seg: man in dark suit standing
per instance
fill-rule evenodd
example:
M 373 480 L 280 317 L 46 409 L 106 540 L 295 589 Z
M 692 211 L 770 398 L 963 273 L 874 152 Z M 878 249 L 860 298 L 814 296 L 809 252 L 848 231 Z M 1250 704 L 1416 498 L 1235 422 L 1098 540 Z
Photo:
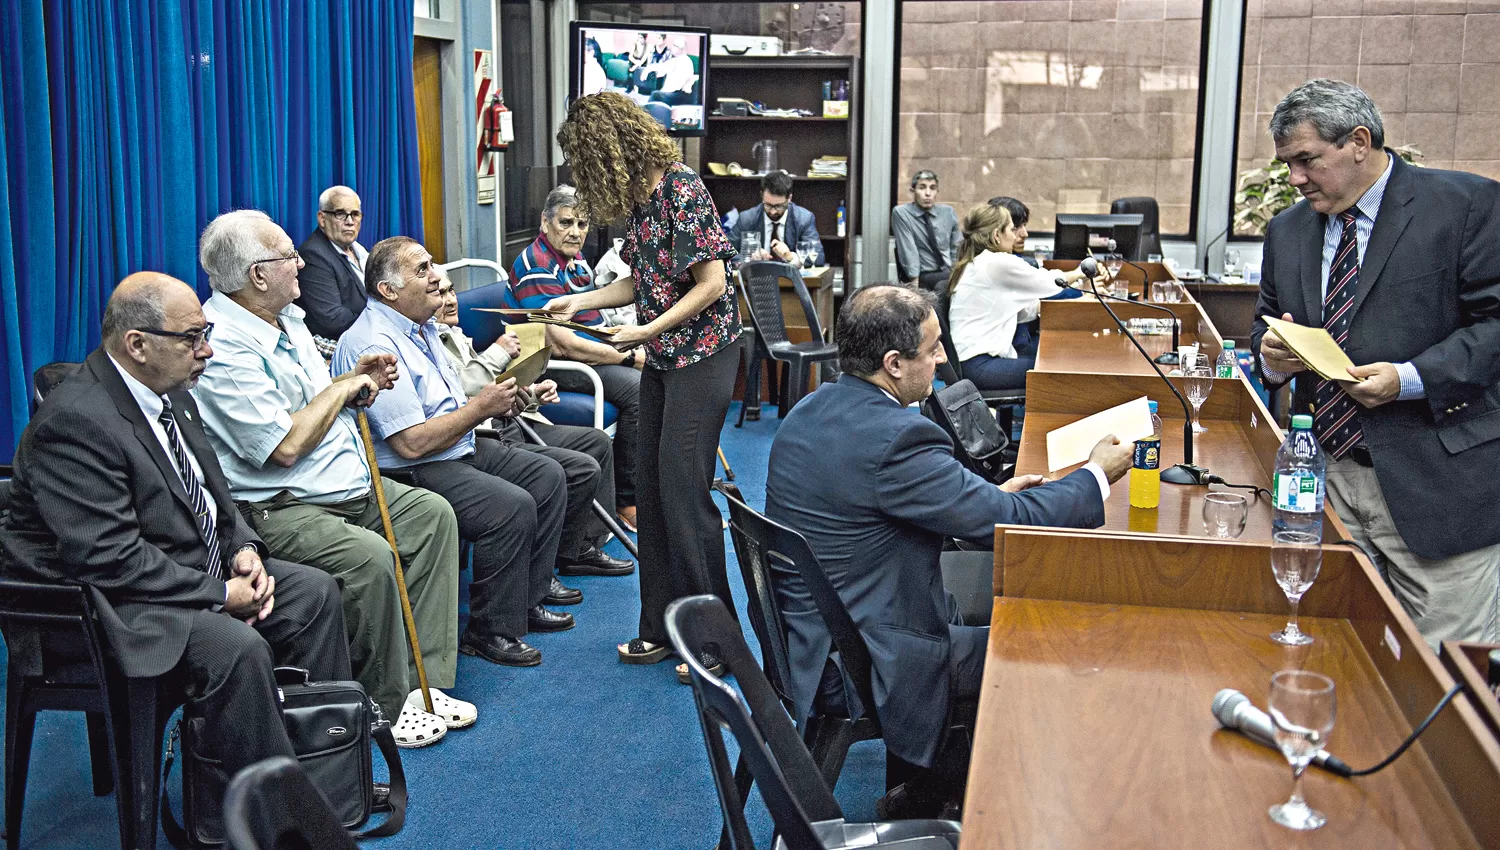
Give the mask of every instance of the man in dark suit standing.
M 804 243 L 812 243 L 813 266 L 826 265 L 826 256 L 817 228 L 815 213 L 792 202 L 794 180 L 784 169 L 767 173 L 761 180 L 762 204 L 746 211 L 737 218 L 732 236 L 737 250 L 742 248 L 744 234 L 759 235 L 761 248 L 745 260 L 775 259 L 801 266 L 801 258 L 798 254 Z
M 369 253 L 357 240 L 363 220 L 360 197 L 348 186 L 336 185 L 324 191 L 319 197 L 318 228 L 297 248 L 306 266 L 298 273 L 301 293 L 294 303 L 305 311 L 307 324 L 325 357 L 331 356 L 334 345 L 364 308 L 367 298 L 363 282 L 363 268 Z
M 877 706 L 889 754 L 925 768 L 937 761 L 952 703 L 979 694 L 989 627 L 961 625 L 952 596 L 944 590 L 939 558 L 945 537 L 991 545 L 996 523 L 1092 528 L 1102 525 L 1109 486 L 1130 468 L 1132 446 L 1108 437 L 1095 448 L 1087 466 L 1053 483 L 1033 474 L 997 486 L 966 470 L 953 455 L 952 443 L 942 428 L 907 407 L 930 394 L 935 367 L 945 361 L 938 320 L 928 295 L 910 287 L 886 285 L 863 288 L 847 300 L 838 317 L 841 378 L 800 402 L 782 423 L 771 448 L 767 484 L 767 515 L 804 534 L 870 648 Z M 799 576 L 783 570 L 773 574 L 776 591 L 788 630 L 792 696 L 799 722 L 811 709 L 829 658 L 831 638 Z
M 1370 551 L 1390 587 L 1428 641 L 1500 639 L 1500 525 L 1493 508 L 1500 499 L 1500 285 L 1500 183 L 1470 174 L 1412 167 L 1384 147 L 1381 113 L 1364 92 L 1348 83 L 1320 78 L 1293 89 L 1277 107 L 1270 124 L 1277 151 L 1304 199 L 1272 220 L 1267 230 L 1258 314 L 1327 329 L 1357 366 L 1349 372 L 1359 383 L 1320 381 L 1258 317 L 1252 336 L 1268 384 L 1278 386 L 1295 376 L 1294 411 L 1313 414 L 1315 434 L 1328 458 L 1327 497 L 1354 537 Z
M 113 662 L 129 677 L 174 676 L 207 720 L 206 743 L 229 775 L 263 758 L 294 754 L 280 716 L 273 664 L 306 667 L 316 681 L 351 679 L 338 587 L 330 576 L 303 566 L 267 558 L 267 549 L 239 515 L 189 392 L 211 356 L 210 331 L 192 289 L 167 275 L 147 272 L 128 276 L 115 290 L 104 312 L 103 347 L 91 353 L 82 369 L 50 394 L 23 435 L 15 460 L 9 520 L 2 535 L 6 571 L 21 578 L 82 583 L 95 603 Z

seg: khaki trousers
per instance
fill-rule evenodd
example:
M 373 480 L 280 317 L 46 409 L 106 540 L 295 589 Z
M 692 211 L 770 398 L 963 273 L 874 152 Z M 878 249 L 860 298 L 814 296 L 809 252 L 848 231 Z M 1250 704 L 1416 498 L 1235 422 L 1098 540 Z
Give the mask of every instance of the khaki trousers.
M 1357 541 L 1373 555 L 1377 569 L 1420 632 L 1435 650 L 1442 639 L 1493 642 L 1500 638 L 1500 544 L 1441 559 L 1424 558 L 1412 552 L 1397 531 L 1382 493 L 1375 470 L 1347 459 L 1329 462 L 1327 494 L 1331 504 Z
M 285 493 L 264 502 L 249 503 L 244 513 L 276 557 L 314 567 L 332 576 L 340 586 L 353 674 L 393 724 L 409 692 L 419 684 L 408 643 L 394 575 L 394 558 L 384 535 L 373 490 L 367 497 L 327 505 L 302 502 Z M 450 505 L 436 494 L 382 478 L 430 686 L 452 688 L 456 675 L 459 549 L 457 523 Z

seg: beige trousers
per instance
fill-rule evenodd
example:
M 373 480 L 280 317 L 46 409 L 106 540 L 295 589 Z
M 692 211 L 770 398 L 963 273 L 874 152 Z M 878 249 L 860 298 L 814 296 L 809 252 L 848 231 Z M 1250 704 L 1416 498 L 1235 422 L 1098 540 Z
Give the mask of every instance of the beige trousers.
M 1370 552 L 1381 575 L 1425 639 L 1435 648 L 1441 640 L 1500 641 L 1500 544 L 1441 559 L 1424 558 L 1412 552 L 1396 529 L 1383 496 L 1375 470 L 1347 459 L 1328 462 L 1327 493 L 1330 503 L 1356 540 Z

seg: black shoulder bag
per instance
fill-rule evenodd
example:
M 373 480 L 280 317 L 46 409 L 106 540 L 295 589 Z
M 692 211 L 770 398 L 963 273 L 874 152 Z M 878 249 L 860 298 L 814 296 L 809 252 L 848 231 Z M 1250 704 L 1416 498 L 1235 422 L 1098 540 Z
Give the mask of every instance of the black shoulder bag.
M 407 798 L 406 780 L 390 725 L 357 681 L 309 682 L 306 669 L 285 667 L 275 670 L 281 693 L 283 722 L 301 767 L 323 795 L 340 821 L 357 838 L 395 835 L 403 827 Z M 204 755 L 205 719 L 189 703 L 171 736 L 163 770 L 161 820 L 164 834 L 178 848 L 217 848 L 225 845 L 222 805 L 230 778 L 216 760 Z M 167 800 L 167 784 L 180 731 L 182 760 L 184 825 L 178 824 Z M 389 768 L 390 780 L 388 800 L 377 802 L 373 777 L 372 740 L 378 745 Z M 360 832 L 355 831 L 376 812 L 390 812 L 379 826 Z
M 1008 436 L 1002 432 L 994 415 L 972 381 L 964 379 L 933 393 L 926 403 L 928 416 L 947 432 L 955 443 L 955 457 L 969 470 L 993 482 L 999 483 L 1008 479 L 1012 468 L 1006 464 L 1005 451 L 1010 443 Z

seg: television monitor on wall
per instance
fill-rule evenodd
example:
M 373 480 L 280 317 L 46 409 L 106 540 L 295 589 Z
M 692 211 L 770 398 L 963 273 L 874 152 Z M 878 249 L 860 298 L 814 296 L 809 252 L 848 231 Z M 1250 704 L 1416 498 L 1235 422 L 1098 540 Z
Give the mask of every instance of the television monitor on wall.
M 1054 250 L 1053 254 L 1056 259 L 1082 259 L 1093 253 L 1118 253 L 1132 261 L 1141 261 L 1140 248 L 1142 241 L 1143 216 L 1139 214 L 1060 214 L 1056 215 Z M 1112 251 L 1108 244 L 1112 239 L 1116 244 Z
M 705 136 L 708 64 L 709 28 L 574 21 L 570 30 L 570 98 L 576 98 L 605 91 L 617 92 L 637 102 L 671 134 L 681 136 Z

